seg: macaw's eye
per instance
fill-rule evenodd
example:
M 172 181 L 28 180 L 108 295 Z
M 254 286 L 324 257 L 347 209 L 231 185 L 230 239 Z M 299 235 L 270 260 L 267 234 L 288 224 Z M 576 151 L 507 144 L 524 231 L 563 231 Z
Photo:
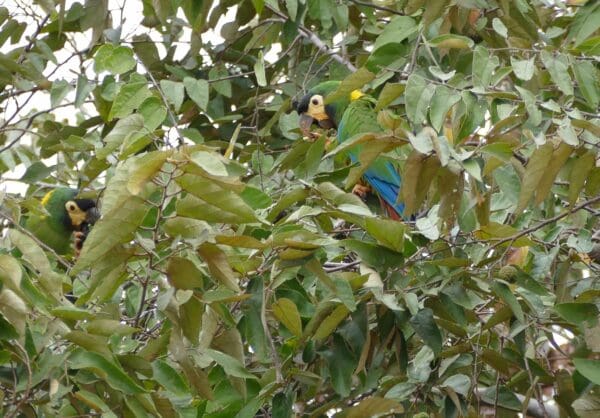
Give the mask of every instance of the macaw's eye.
M 312 100 L 312 104 L 314 105 L 318 105 L 319 103 L 319 102 L 318 98 L 313 98 Z
M 69 212 L 74 212 L 77 208 L 76 204 L 73 202 L 67 202 L 66 207 Z

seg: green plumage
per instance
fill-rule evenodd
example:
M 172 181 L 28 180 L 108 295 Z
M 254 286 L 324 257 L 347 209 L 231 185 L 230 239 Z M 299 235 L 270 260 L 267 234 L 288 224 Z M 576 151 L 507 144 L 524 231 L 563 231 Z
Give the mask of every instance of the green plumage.
M 41 241 L 59 254 L 65 254 L 69 252 L 71 244 L 71 237 L 73 230 L 69 216 L 65 208 L 65 204 L 69 201 L 74 199 L 77 194 L 77 190 L 66 188 L 58 188 L 48 193 L 42 200 L 42 204 L 48 213 L 48 215 L 31 215 L 26 222 L 26 228 L 36 236 Z

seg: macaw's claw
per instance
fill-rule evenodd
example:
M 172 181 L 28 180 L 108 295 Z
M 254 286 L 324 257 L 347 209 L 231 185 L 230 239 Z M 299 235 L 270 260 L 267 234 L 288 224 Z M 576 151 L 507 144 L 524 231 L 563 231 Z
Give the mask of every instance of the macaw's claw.
M 353 188 L 352 193 L 358 196 L 362 199 L 365 199 L 367 196 L 369 192 L 370 194 L 371 189 L 368 185 L 356 184 Z
M 74 242 L 75 254 L 75 258 L 78 258 L 80 254 L 84 242 L 87 236 L 87 233 L 82 231 L 75 231 L 73 234 Z

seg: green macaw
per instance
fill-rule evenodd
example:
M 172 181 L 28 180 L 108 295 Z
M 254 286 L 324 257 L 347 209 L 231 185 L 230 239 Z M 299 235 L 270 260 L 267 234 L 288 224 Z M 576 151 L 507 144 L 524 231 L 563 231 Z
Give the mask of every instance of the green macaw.
M 31 215 L 27 220 L 24 226 L 42 242 L 51 248 L 58 254 L 67 254 L 71 248 L 71 238 L 75 232 L 75 249 L 77 253 L 80 249 L 91 225 L 99 218 L 99 213 L 96 207 L 96 202 L 91 199 L 82 199 L 76 198 L 78 192 L 73 189 L 61 187 L 48 192 L 43 198 L 41 202 L 47 213 L 43 215 Z
M 326 103 L 326 97 L 338 89 L 340 81 L 327 81 L 319 84 L 312 88 L 301 100 L 297 106 L 297 110 L 300 115 L 300 128 L 305 134 L 309 133 L 311 125 L 316 122 L 323 128 L 337 128 L 337 140 L 341 143 L 358 134 L 383 132 L 383 128 L 379 125 L 374 107 L 373 99 L 357 91 L 353 92 L 346 97 L 341 98 L 330 103 Z M 369 189 L 374 190 L 380 200 L 382 206 L 392 219 L 401 219 L 405 204 L 398 203 L 397 199 L 401 183 L 401 177 L 396 168 L 391 162 L 383 158 L 376 158 L 364 172 L 363 178 L 369 187 L 357 185 L 353 189 L 354 193 L 364 196 Z M 353 164 L 357 163 L 362 149 L 361 144 L 350 148 L 348 154 Z

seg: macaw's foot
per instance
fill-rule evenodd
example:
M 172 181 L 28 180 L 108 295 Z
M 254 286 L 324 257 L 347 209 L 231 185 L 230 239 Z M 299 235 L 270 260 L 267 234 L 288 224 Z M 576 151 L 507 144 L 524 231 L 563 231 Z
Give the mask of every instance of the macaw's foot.
M 353 188 L 352 193 L 362 198 L 360 199 L 364 199 L 368 196 L 367 195 L 371 190 L 371 189 L 368 185 L 356 184 Z
M 87 236 L 88 235 L 84 232 L 80 231 L 75 231 L 73 234 L 74 239 L 75 257 L 76 258 L 78 258 L 80 254 L 84 242 Z

